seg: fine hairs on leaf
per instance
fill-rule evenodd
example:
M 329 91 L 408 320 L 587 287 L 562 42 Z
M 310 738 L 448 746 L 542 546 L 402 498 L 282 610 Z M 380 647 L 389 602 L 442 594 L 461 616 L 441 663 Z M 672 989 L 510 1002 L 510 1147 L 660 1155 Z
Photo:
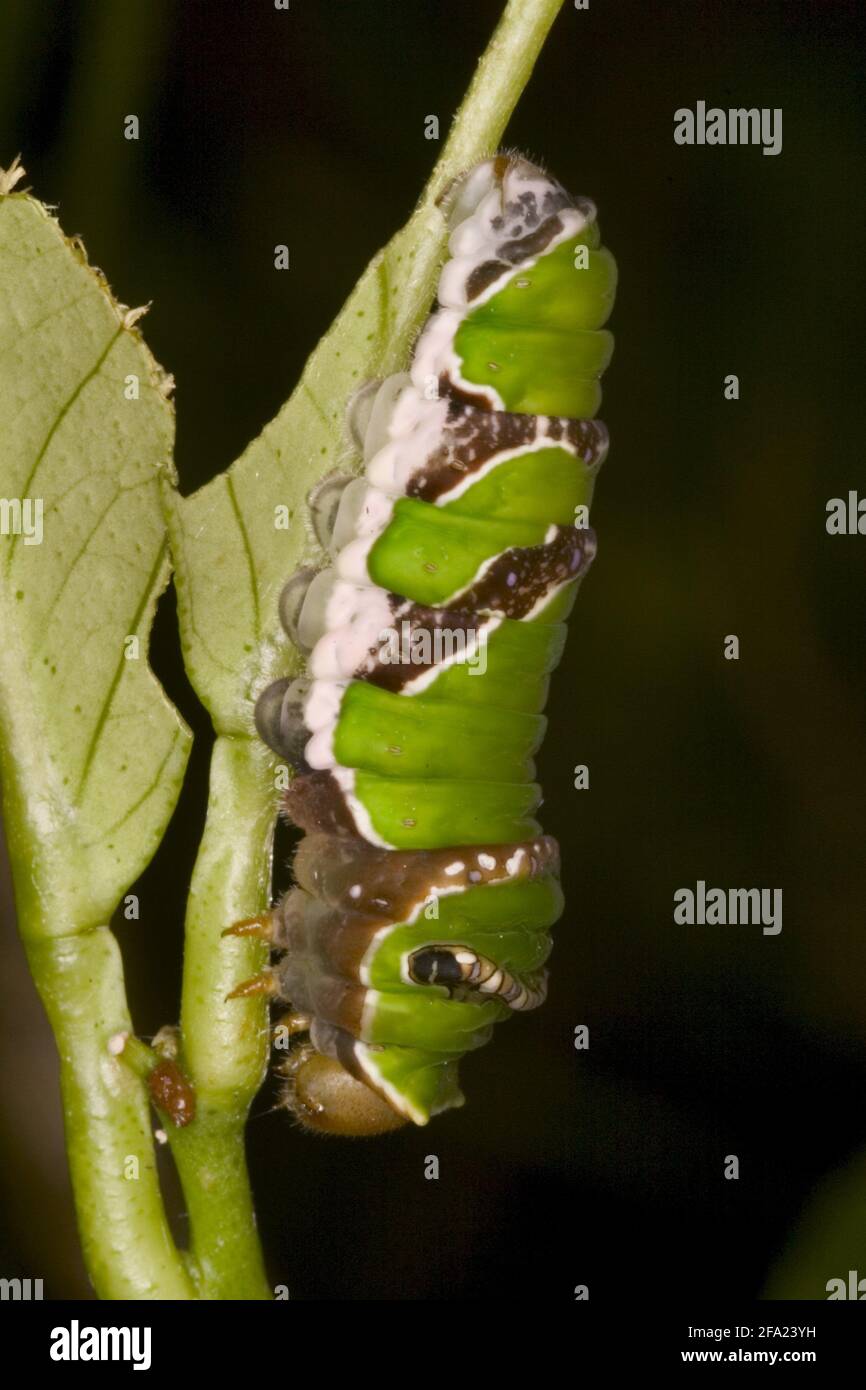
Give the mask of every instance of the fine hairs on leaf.
M 0 173 L 0 492 L 4 509 L 0 554 L 0 760 L 3 806 L 22 939 L 58 1043 L 70 1167 L 85 1258 L 97 1294 L 108 1299 L 269 1299 L 243 1154 L 245 1116 L 267 1068 L 266 1006 L 258 999 L 226 1000 L 235 985 L 261 967 L 264 949 L 251 938 L 221 936 L 227 925 L 268 907 L 276 800 L 271 759 L 253 736 L 253 701 L 268 681 L 297 669 L 298 659 L 279 629 L 276 596 L 311 545 L 303 518 L 305 496 L 342 454 L 345 403 L 363 381 L 399 368 L 431 302 L 446 237 L 436 199 L 454 176 L 496 148 L 562 0 L 509 0 L 417 209 L 407 224 L 367 268 L 283 409 L 227 472 L 187 499 L 176 489 L 170 378 L 153 360 L 138 329 L 141 312 L 116 304 L 104 279 L 43 206 L 21 188 L 21 164 Z M 134 1040 L 117 945 L 108 923 L 123 894 L 152 858 L 177 803 L 191 736 L 147 665 L 147 645 L 157 600 L 174 564 L 183 651 L 189 677 L 216 728 L 207 816 L 187 903 L 181 1024 L 151 1051 Z M 181 1179 L 190 1228 L 189 1250 L 178 1251 L 168 1229 L 154 1158 L 148 1079 L 158 1062 L 173 1067 L 196 1102 L 183 1121 L 158 1108 Z

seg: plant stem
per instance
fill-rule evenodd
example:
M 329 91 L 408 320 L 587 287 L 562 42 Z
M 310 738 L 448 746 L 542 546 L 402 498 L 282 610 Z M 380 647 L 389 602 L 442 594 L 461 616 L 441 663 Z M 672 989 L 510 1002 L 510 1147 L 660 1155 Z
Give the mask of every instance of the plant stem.
M 248 1107 L 262 1082 L 267 1063 L 269 1029 L 265 1005 L 258 999 L 225 999 L 241 980 L 259 971 L 268 959 L 264 946 L 248 938 L 222 937 L 223 929 L 270 904 L 275 793 L 267 778 L 265 758 L 251 739 L 219 737 L 213 750 L 207 821 L 194 871 L 186 916 L 180 1063 L 196 1092 L 196 1118 L 183 1129 L 170 1129 L 169 1136 L 188 1206 L 191 1225 L 191 1268 L 202 1298 L 262 1299 L 271 1297 L 259 1251 L 244 1155 L 243 1131 Z
M 495 152 L 515 105 L 528 81 L 550 29 L 564 0 L 509 0 L 499 24 L 478 64 L 474 76 L 456 116 L 446 145 L 429 183 L 427 196 L 439 193 L 442 185 L 486 155 Z
M 119 947 L 107 926 L 53 936 L 26 930 L 34 924 L 21 920 L 31 970 L 53 1027 L 59 1052 L 68 1155 L 85 1260 L 95 1290 L 102 1299 L 186 1300 L 195 1297 L 193 1286 L 168 1229 L 157 1176 L 147 1095 L 142 1081 L 108 1052 L 107 1040 L 114 1032 L 130 1030 Z
M 511 115 L 564 0 L 509 0 L 501 20 L 477 66 L 473 79 L 454 120 L 444 148 L 412 218 L 384 252 L 386 264 L 403 238 L 411 245 L 412 268 L 407 278 L 400 277 L 401 288 L 392 307 L 387 357 L 378 365 L 382 375 L 404 368 L 407 349 L 428 312 L 440 268 L 446 227 L 436 201 L 454 178 L 485 157 L 495 153 Z
M 171 1132 L 170 1142 L 187 1201 L 191 1235 L 189 1265 L 199 1298 L 209 1300 L 272 1300 L 273 1292 L 265 1273 L 259 1244 L 244 1151 L 244 1125 L 247 1108 L 227 1113 L 220 1108 L 199 1104 L 195 1119 L 188 1127 Z

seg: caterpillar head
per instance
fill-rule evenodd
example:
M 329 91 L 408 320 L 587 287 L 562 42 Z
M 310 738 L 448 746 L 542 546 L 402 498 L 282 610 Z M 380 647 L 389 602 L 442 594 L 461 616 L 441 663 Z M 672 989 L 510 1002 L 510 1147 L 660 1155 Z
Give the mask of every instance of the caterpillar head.
M 473 165 L 451 180 L 439 195 L 437 202 L 445 215 L 451 230 L 470 219 L 480 217 L 482 225 L 492 219 L 491 229 L 502 233 L 509 221 L 519 220 L 522 230 L 536 222 L 540 216 L 549 215 L 558 208 L 572 205 L 572 200 L 559 182 L 547 174 L 544 169 L 515 151 L 503 151 Z
M 282 1101 L 283 1106 L 291 1111 L 304 1128 L 320 1133 L 349 1137 L 371 1137 L 387 1133 L 404 1126 L 408 1122 L 369 1087 L 352 1076 L 340 1062 L 318 1052 L 309 1044 L 294 1050 L 283 1069 L 286 1080 Z

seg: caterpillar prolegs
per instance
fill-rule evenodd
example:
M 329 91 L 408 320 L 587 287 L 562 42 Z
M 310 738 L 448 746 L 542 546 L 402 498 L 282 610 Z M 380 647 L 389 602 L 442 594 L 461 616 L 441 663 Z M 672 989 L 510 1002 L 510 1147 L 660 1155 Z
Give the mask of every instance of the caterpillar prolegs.
M 613 339 L 604 329 L 615 295 L 616 263 L 601 243 L 593 203 L 572 199 L 555 180 L 522 158 L 498 155 L 459 179 L 446 198 L 451 232 L 436 308 L 416 343 L 409 371 L 363 388 L 351 406 L 350 425 L 366 471 L 353 481 L 330 477 L 311 496 L 314 520 L 333 561 L 324 571 L 301 570 L 280 597 L 283 625 L 308 657 L 308 676 L 268 686 L 256 705 L 258 733 L 297 770 L 284 799 L 287 815 L 306 833 L 295 859 L 296 884 L 271 915 L 271 939 L 283 954 L 274 971 L 274 991 L 292 1003 L 291 1030 L 309 1035 L 288 1057 L 288 1103 L 309 1127 L 336 1133 L 377 1133 L 463 1104 L 456 1068 L 460 1055 L 487 1042 L 494 1024 L 544 1001 L 550 928 L 562 912 L 557 846 L 534 819 L 541 797 L 532 760 L 544 734 L 547 682 L 563 651 L 566 619 L 596 547 L 586 516 L 597 471 L 607 451 L 607 428 L 595 418 Z

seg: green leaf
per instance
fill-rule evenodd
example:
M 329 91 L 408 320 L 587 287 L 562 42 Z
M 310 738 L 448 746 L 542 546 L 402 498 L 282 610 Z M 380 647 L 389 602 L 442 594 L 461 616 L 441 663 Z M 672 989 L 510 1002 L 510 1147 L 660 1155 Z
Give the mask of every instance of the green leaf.
M 170 458 L 173 423 L 164 377 L 103 283 L 40 203 L 15 193 L 0 200 L 0 498 L 4 500 L 0 540 L 0 608 L 4 638 L 0 655 L 0 703 L 10 842 L 23 915 L 49 934 L 107 922 L 125 888 L 149 862 L 175 805 L 190 737 L 146 664 L 147 638 L 157 598 L 168 580 L 169 562 L 158 496 L 157 470 Z M 136 378 L 140 398 L 126 399 Z M 28 515 L 34 534 L 20 534 Z
M 19 170 L 0 175 L 0 751 L 4 810 L 22 936 L 58 1041 L 74 1187 L 91 1275 L 100 1291 L 116 1297 L 189 1297 L 191 1287 L 165 1225 L 155 1172 L 148 1107 L 143 1088 L 106 1050 L 111 1033 L 129 1029 L 119 950 L 107 924 L 124 891 L 149 862 L 175 805 L 188 753 L 189 734 L 147 665 L 147 640 L 157 600 L 170 571 L 156 476 L 171 454 L 173 422 L 166 381 L 133 325 L 136 316 L 114 302 L 103 279 L 38 201 L 10 191 Z

